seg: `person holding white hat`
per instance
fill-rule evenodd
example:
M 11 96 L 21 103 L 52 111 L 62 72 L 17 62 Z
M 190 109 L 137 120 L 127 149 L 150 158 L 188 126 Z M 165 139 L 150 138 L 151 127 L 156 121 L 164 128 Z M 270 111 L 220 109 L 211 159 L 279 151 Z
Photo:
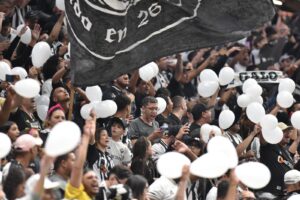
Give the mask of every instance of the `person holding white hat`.
M 300 194 L 300 171 L 294 169 L 285 173 L 284 178 L 284 182 L 286 187 L 287 195 L 286 199 L 294 195 Z

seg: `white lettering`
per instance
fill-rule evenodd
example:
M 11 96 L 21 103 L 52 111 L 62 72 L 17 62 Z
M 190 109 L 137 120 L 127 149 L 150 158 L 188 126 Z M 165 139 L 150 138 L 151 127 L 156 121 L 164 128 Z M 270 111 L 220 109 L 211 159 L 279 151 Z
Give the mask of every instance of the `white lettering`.
M 161 5 L 158 5 L 158 3 L 154 3 L 147 9 L 149 10 L 140 10 L 140 12 L 137 18 L 141 19 L 142 17 L 142 19 L 139 25 L 138 24 L 138 28 L 139 28 L 147 24 L 148 24 L 149 20 L 149 15 L 153 18 L 157 16 L 161 13 L 162 9 Z
M 106 39 L 105 40 L 110 43 L 112 43 L 112 42 L 116 40 L 111 38 L 113 37 L 112 36 L 117 34 L 115 33 L 117 33 L 115 29 L 111 28 L 112 29 L 107 29 Z
M 90 31 L 91 28 L 93 24 L 91 22 L 88 17 L 82 15 L 82 13 L 80 7 L 79 0 L 70 0 L 70 4 L 72 5 L 73 3 L 73 8 L 77 17 L 80 18 L 81 18 L 81 22 L 84 28 L 88 31 Z
M 126 27 L 122 30 L 118 30 L 118 37 L 119 35 L 118 41 L 119 43 L 126 37 L 127 33 L 127 27 Z

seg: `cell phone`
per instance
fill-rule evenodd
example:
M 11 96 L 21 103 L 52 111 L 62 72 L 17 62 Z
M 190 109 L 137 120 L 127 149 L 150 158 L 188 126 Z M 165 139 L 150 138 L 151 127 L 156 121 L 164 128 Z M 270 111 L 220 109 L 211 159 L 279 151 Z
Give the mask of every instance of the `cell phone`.
M 15 80 L 17 79 L 17 76 L 15 75 L 10 75 L 6 74 L 6 78 L 5 81 L 8 82 L 12 83 L 16 81 Z
M 160 130 L 163 134 L 165 136 L 169 134 L 169 129 L 168 124 L 164 123 L 160 128 Z

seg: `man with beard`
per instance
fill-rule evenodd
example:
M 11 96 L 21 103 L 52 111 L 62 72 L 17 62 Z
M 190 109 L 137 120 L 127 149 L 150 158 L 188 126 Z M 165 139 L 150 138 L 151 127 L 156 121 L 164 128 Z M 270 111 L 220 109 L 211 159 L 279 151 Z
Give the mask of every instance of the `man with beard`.
M 57 104 L 60 104 L 64 110 L 65 113 L 68 113 L 70 104 L 70 97 L 68 91 L 63 87 L 58 87 L 54 89 L 53 89 L 50 96 L 50 103 L 49 107 L 51 107 Z
M 118 78 L 114 80 L 112 86 L 111 86 L 106 90 L 105 91 L 103 95 L 103 100 L 111 99 L 115 99 L 116 96 L 120 95 L 125 92 L 126 92 L 129 85 L 129 78 L 128 74 L 124 74 L 118 77 Z

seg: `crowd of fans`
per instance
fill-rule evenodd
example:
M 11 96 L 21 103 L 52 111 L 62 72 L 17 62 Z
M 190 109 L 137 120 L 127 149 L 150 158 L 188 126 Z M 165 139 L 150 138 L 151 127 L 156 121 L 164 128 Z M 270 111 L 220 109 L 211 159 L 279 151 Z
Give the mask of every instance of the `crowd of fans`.
M 15 75 L 13 80 L 1 80 L 0 91 L 0 132 L 7 134 L 13 145 L 10 154 L 1 160 L 0 200 L 29 199 L 78 199 L 82 200 L 95 199 L 129 199 L 148 200 L 195 199 L 220 200 L 247 199 L 288 199 L 291 195 L 300 194 L 300 170 L 299 153 L 300 131 L 291 126 L 290 116 L 295 112 L 300 110 L 300 19 L 298 14 L 279 10 L 273 20 L 256 30 L 243 40 L 216 47 L 204 48 L 154 60 L 160 69 L 158 75 L 148 82 L 141 79 L 137 70 L 122 75 L 108 83 L 99 85 L 103 92 L 103 100 L 113 100 L 117 105 L 117 112 L 111 117 L 104 119 L 96 119 L 95 113 L 91 112 L 91 117 L 85 121 L 80 114 L 81 107 L 90 102 L 83 88 L 73 87 L 71 82 L 68 49 L 68 36 L 63 12 L 56 8 L 54 0 L 0 0 L 0 42 L 1 62 L 6 62 L 12 67 L 22 67 L 27 71 L 28 77 L 39 81 L 41 88 L 41 94 L 50 97 L 49 107 L 45 121 L 36 112 L 37 103 L 35 98 L 29 99 L 21 97 L 14 91 L 13 84 L 23 78 Z M 185 154 L 192 162 L 205 153 L 208 140 L 218 134 L 213 130 L 207 139 L 203 138 L 200 131 L 203 124 L 218 125 L 218 117 L 223 109 L 231 109 L 235 114 L 235 122 L 227 129 L 222 131 L 222 135 L 230 140 L 236 149 L 240 163 L 251 161 L 260 162 L 266 165 L 271 172 L 271 180 L 267 186 L 258 190 L 252 190 L 241 183 L 232 169 L 217 179 L 209 179 L 193 176 L 187 166 L 183 167 L 181 178 L 171 179 L 159 175 L 156 165 L 161 155 L 173 151 Z M 243 93 L 240 86 L 233 87 L 221 86 L 211 97 L 203 98 L 197 93 L 197 86 L 200 82 L 199 75 L 205 69 L 211 69 L 218 74 L 224 66 L 229 66 L 237 73 L 248 71 L 270 70 L 282 72 L 284 77 L 289 77 L 297 84 L 293 96 L 295 101 L 289 109 L 282 108 L 275 102 L 279 83 L 263 83 L 263 105 L 267 113 L 275 115 L 279 122 L 278 126 L 284 133 L 283 139 L 277 144 L 269 144 L 263 139 L 261 127 L 248 119 L 244 109 L 238 106 L 236 98 Z M 46 155 L 43 150 L 48 136 L 55 125 L 67 119 L 76 122 L 82 131 L 82 139 L 76 150 L 55 158 Z M 38 41 L 45 41 L 50 45 L 53 54 L 41 68 L 31 65 L 31 50 Z M 20 24 L 26 24 L 32 33 L 31 43 L 27 44 L 20 42 L 20 37 L 27 31 L 26 26 L 19 32 L 15 31 Z M 156 97 L 162 97 L 168 104 L 162 114 L 157 114 L 158 106 Z M 74 100 L 70 98 L 74 91 Z

